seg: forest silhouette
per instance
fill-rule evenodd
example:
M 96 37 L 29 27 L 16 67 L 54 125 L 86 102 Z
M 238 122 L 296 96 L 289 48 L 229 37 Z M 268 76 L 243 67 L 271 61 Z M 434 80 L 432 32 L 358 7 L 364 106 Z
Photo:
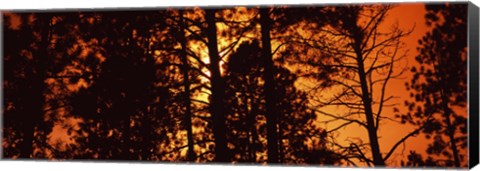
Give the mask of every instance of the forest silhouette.
M 2 157 L 8 159 L 21 159 L 131 161 L 250 164 L 392 167 L 467 167 L 467 25 L 467 3 L 420 4 L 425 11 L 425 24 L 429 29 L 417 43 L 414 59 L 410 60 L 405 41 L 417 27 L 404 28 L 397 24 L 404 21 L 389 22 L 388 17 L 397 4 L 361 4 L 326 6 L 263 6 L 210 8 L 206 7 L 116 10 L 4 12 L 2 16 L 3 36 L 3 99 Z M 385 127 L 394 123 L 410 130 L 406 133 L 391 132 L 397 137 L 387 146 L 381 136 Z M 404 154 L 406 144 L 415 144 L 414 137 L 429 147 L 421 151 L 410 149 Z M 395 93 L 399 87 L 408 92 L 410 98 L 400 98 L 400 93 Z M 392 80 L 400 80 L 405 85 L 395 86 Z M 337 138 L 348 133 L 348 139 Z M 346 131 L 353 128 L 358 131 L 353 133 Z

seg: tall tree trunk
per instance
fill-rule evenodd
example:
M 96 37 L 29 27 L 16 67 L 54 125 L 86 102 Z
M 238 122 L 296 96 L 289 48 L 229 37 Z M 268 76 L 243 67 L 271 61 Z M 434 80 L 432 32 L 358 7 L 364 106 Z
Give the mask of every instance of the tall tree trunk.
M 255 122 L 257 108 L 255 105 L 257 104 L 253 104 L 254 99 L 252 98 L 250 98 L 250 105 L 251 109 L 248 114 L 247 118 L 248 122 L 247 125 L 249 132 L 249 155 L 250 161 L 248 161 L 253 163 L 256 162 L 256 146 L 257 146 L 256 142 L 256 138 L 257 138 Z
M 277 139 L 278 144 L 277 149 L 278 147 L 278 157 L 279 155 L 278 161 L 279 163 L 283 163 L 285 158 L 285 152 L 283 146 L 283 140 L 284 138 L 283 133 L 284 125 L 281 123 L 280 123 L 282 120 L 283 119 L 281 115 L 278 115 L 277 119 L 278 123 L 278 132 L 277 136 L 278 140 Z
M 189 66 L 187 56 L 187 52 L 186 39 L 184 31 L 185 27 L 184 15 L 182 10 L 179 10 L 180 22 L 180 34 L 179 39 L 181 46 L 181 54 L 183 78 L 184 94 L 185 116 L 185 125 L 187 133 L 188 152 L 187 155 L 189 161 L 195 161 L 196 159 L 196 155 L 194 149 L 194 143 L 192 127 L 192 121 L 191 104 L 190 93 Z
M 251 116 L 253 114 L 252 111 L 251 101 L 248 100 L 254 100 L 250 97 L 249 93 L 251 93 L 250 88 L 248 87 L 248 89 L 243 91 L 239 97 L 239 98 L 242 97 L 242 103 L 245 116 L 245 125 L 246 137 L 248 144 L 246 144 L 245 155 L 245 161 L 253 163 L 254 161 L 254 150 L 252 130 L 253 125 L 254 121 Z M 249 86 L 249 84 L 247 82 L 247 86 Z
M 448 106 L 448 102 L 449 102 L 448 98 L 450 93 L 445 92 L 445 90 L 442 86 L 440 89 L 440 97 L 442 100 L 442 108 L 445 119 L 445 121 L 447 125 L 447 131 L 448 137 L 450 140 L 450 148 L 452 149 L 453 161 L 455 165 L 455 167 L 460 167 L 460 160 L 458 152 L 457 144 L 457 140 L 455 138 L 455 128 L 452 124 L 452 122 L 450 116 L 452 115 L 452 111 L 451 110 Z M 439 66 L 445 66 L 445 64 L 442 64 L 442 59 L 437 58 L 438 62 L 438 65 L 433 66 L 437 75 L 440 79 L 440 82 L 444 82 L 444 73 L 441 67 Z
M 454 136 L 456 128 L 452 125 L 451 118 L 451 110 L 448 106 L 448 97 L 446 94 L 445 90 L 442 86 L 440 89 L 440 93 L 442 102 L 442 108 L 447 126 L 447 133 L 450 140 L 450 147 L 452 150 L 454 161 L 454 163 L 456 167 L 460 167 L 460 161 L 458 151 L 458 149 L 456 145 L 456 140 Z M 444 66 L 442 63 L 442 59 L 437 59 L 439 63 L 438 66 L 434 64 L 434 69 L 437 75 L 440 80 L 440 82 L 444 82 L 445 81 L 444 76 L 444 74 L 439 66 Z
M 254 84 L 254 77 L 248 76 L 247 79 L 248 91 L 250 94 L 247 98 L 251 101 L 246 101 L 245 104 L 250 106 L 250 111 L 248 111 L 247 122 L 247 126 L 249 137 L 249 158 L 252 163 L 256 162 L 256 145 L 257 147 L 256 138 L 258 137 L 256 132 L 255 119 L 257 115 L 258 111 L 258 103 L 256 103 L 255 98 L 256 100 L 255 93 L 255 89 L 251 86 L 257 86 L 255 85 Z
M 236 97 L 238 98 L 242 98 L 242 102 L 241 104 L 243 108 L 243 113 L 245 117 L 245 125 L 246 137 L 248 144 L 246 144 L 245 153 L 244 152 L 245 157 L 244 157 L 246 162 L 252 162 L 251 152 L 252 146 L 252 144 L 250 140 L 252 139 L 250 130 L 251 126 L 250 113 L 248 100 L 249 100 L 248 90 L 242 90 L 242 91 L 239 96 Z
M 446 102 L 446 98 L 443 92 L 442 94 L 442 99 L 444 114 L 446 120 L 449 139 L 450 139 L 450 145 L 452 150 L 454 161 L 454 163 L 456 167 L 460 167 L 460 161 L 458 151 L 456 144 L 456 140 L 454 136 L 455 132 L 455 127 L 452 125 L 451 120 L 451 112 L 449 108 L 448 109 L 448 105 Z
M 35 129 L 43 119 L 44 114 L 42 109 L 44 101 L 43 95 L 43 91 L 45 88 L 43 81 L 44 80 L 42 76 L 36 74 L 35 78 L 31 82 L 29 81 L 27 90 L 23 90 L 28 95 L 22 97 L 29 97 L 25 99 L 24 104 L 21 104 L 22 108 L 24 108 L 22 115 L 24 115 L 20 128 L 23 134 L 23 140 L 20 145 L 21 151 L 20 149 L 20 154 L 19 158 L 30 158 L 34 157 L 33 155 L 34 149 L 33 151 Z
M 48 63 L 48 47 L 51 39 L 50 32 L 50 25 L 51 15 L 46 15 L 38 18 L 42 18 L 45 20 L 39 19 L 37 20 L 42 23 L 42 29 L 40 34 L 41 38 L 39 43 L 38 50 L 34 54 L 34 59 L 32 60 L 38 59 L 36 66 L 28 71 L 31 71 L 25 75 L 32 81 L 26 81 L 25 83 L 24 92 L 27 98 L 23 99 L 24 103 L 20 105 L 23 109 L 22 115 L 24 115 L 23 121 L 20 128 L 23 134 L 23 139 L 20 145 L 21 150 L 19 158 L 29 158 L 33 157 L 34 149 L 35 129 L 43 120 L 44 115 L 43 108 L 45 101 L 43 94 L 46 87 L 45 82 Z
M 267 129 L 267 139 L 268 143 L 267 147 L 268 161 L 270 163 L 278 163 L 278 149 L 277 126 L 277 121 L 276 100 L 274 96 L 275 90 L 273 72 L 273 62 L 271 48 L 271 40 L 270 36 L 271 20 L 269 17 L 269 8 L 260 8 L 260 15 L 261 19 L 260 22 L 261 26 L 262 52 L 262 56 L 264 63 L 264 67 L 265 67 L 263 76 L 265 81 L 264 89 L 265 91 L 266 107 Z
M 132 135 L 131 130 L 132 130 L 130 124 L 131 121 L 130 114 L 134 111 L 130 110 L 124 110 L 125 108 L 122 109 L 118 111 L 120 111 L 119 115 L 123 115 L 124 116 L 121 120 L 121 122 L 123 122 L 122 136 L 122 140 L 121 151 L 122 151 L 119 157 L 120 157 L 121 160 L 129 160 L 133 158 L 132 154 L 130 150 L 133 146 L 132 140 L 131 139 Z M 121 106 L 125 105 L 126 106 L 130 105 L 132 104 L 124 103 L 126 104 L 122 104 Z M 126 112 L 129 111 L 131 111 L 130 112 Z
M 152 153 L 151 150 L 152 150 L 154 146 L 152 142 L 152 136 L 153 138 L 152 129 L 153 129 L 151 123 L 152 117 L 150 117 L 150 114 L 146 109 L 142 119 L 142 125 L 141 130 L 143 131 L 139 133 L 143 134 L 142 139 L 142 145 L 141 160 L 149 160 Z
M 143 146 L 141 149 L 141 160 L 150 160 L 152 152 L 154 151 L 155 147 L 155 141 L 153 137 L 156 137 L 155 134 L 154 128 L 152 124 L 154 117 L 152 117 L 151 109 L 151 105 L 145 105 L 143 111 L 143 116 L 141 119 L 142 126 L 141 127 L 142 140 Z M 146 50 L 145 55 L 147 57 L 145 63 L 154 63 L 154 62 L 153 58 L 148 57 L 152 57 L 151 46 L 149 45 L 145 45 Z M 149 42 L 152 40 L 148 37 L 147 42 Z M 150 101 L 152 99 L 143 99 L 146 101 Z
M 367 80 L 366 79 L 366 75 L 364 67 L 363 56 L 361 51 L 360 46 L 362 39 L 357 35 L 361 33 L 356 33 L 355 43 L 354 48 L 357 58 L 358 72 L 360 80 L 362 93 L 362 99 L 366 117 L 368 134 L 370 142 L 371 152 L 372 152 L 373 160 L 375 166 L 384 166 L 385 164 L 382 156 L 380 152 L 380 149 L 378 141 L 378 137 L 373 114 L 370 94 Z
M 228 153 L 226 139 L 226 123 L 224 111 L 224 105 L 223 101 L 225 98 L 225 88 L 224 84 L 221 79 L 220 67 L 219 65 L 220 59 L 218 51 L 217 38 L 216 32 L 215 9 L 206 9 L 206 19 L 208 26 L 207 30 L 208 44 L 208 48 L 210 60 L 210 68 L 211 76 L 210 80 L 211 86 L 211 93 L 210 112 L 213 118 L 213 130 L 215 141 L 215 162 L 229 162 Z
M 121 145 L 121 150 L 120 159 L 125 160 L 129 160 L 133 159 L 133 153 L 129 150 L 131 149 L 135 150 L 132 139 L 133 137 L 131 124 L 132 116 L 135 112 L 135 106 L 137 105 L 135 101 L 135 95 L 130 89 L 130 83 L 123 85 L 119 86 L 127 86 L 122 89 L 124 91 L 115 93 L 123 93 L 126 95 L 122 98 L 124 99 L 120 98 L 117 106 L 113 105 L 114 110 L 116 110 L 121 118 L 120 123 L 123 127 L 122 134 L 122 138 L 123 142 Z M 127 49 L 128 48 L 135 47 L 137 43 L 133 37 L 133 32 L 134 28 L 129 24 L 125 30 L 129 30 L 127 31 L 129 37 L 127 41 L 129 42 Z M 129 52 L 129 55 L 138 55 L 134 52 Z M 127 79 L 131 79 L 131 78 L 127 76 Z M 122 58 L 124 57 L 119 57 Z M 124 60 L 126 59 L 121 59 Z

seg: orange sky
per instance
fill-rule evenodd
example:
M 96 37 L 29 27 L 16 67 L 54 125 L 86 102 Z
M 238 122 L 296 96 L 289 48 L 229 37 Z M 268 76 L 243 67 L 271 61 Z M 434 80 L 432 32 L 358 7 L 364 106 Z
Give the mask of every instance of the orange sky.
M 406 44 L 405 49 L 407 53 L 406 59 L 400 62 L 398 66 L 407 67 L 408 70 L 402 74 L 401 79 L 393 79 L 388 83 L 387 88 L 386 95 L 391 95 L 400 97 L 395 101 L 391 103 L 398 103 L 397 107 L 402 114 L 408 112 L 408 108 L 404 107 L 403 101 L 408 100 L 414 100 L 409 97 L 410 92 L 406 90 L 405 82 L 410 82 L 413 76 L 409 70 L 411 66 L 418 65 L 414 58 L 418 53 L 416 49 L 418 46 L 418 40 L 427 32 L 431 29 L 425 25 L 425 20 L 424 16 L 426 12 L 423 3 L 403 3 L 389 11 L 385 20 L 380 29 L 388 29 L 394 24 L 398 23 L 401 30 L 408 30 L 414 28 L 413 32 L 402 40 Z M 407 124 L 401 124 L 396 122 L 383 120 L 378 131 L 380 148 L 383 155 L 389 151 L 393 145 L 406 135 L 416 128 Z M 423 154 L 431 141 L 427 141 L 422 133 L 415 137 L 411 137 L 405 142 L 405 146 L 401 145 L 397 148 L 394 154 L 386 162 L 387 165 L 394 166 L 400 166 L 401 160 L 405 160 L 410 150 L 414 150 L 418 153 Z M 363 142 L 368 142 L 368 135 L 366 129 L 354 125 L 339 130 L 336 141 L 341 144 L 345 145 L 349 144 L 348 140 L 352 138 L 361 138 Z M 384 109 L 383 116 L 394 118 L 393 107 Z M 332 129 L 344 122 L 334 122 L 327 125 L 327 129 Z M 327 112 L 335 113 L 336 108 L 327 108 Z M 467 111 L 465 109 L 461 112 L 466 116 Z M 342 108 L 338 108 L 337 113 L 341 112 Z M 373 91 L 378 93 L 379 89 Z M 462 153 L 466 155 L 466 150 Z M 371 156 L 368 151 L 367 156 Z M 327 117 L 326 119 L 332 119 Z
M 386 20 L 385 25 L 390 25 L 397 21 L 399 22 L 401 28 L 408 29 L 415 27 L 414 31 L 405 39 L 403 40 L 406 44 L 406 50 L 408 50 L 407 63 L 407 67 L 416 64 L 415 57 L 418 53 L 416 49 L 418 45 L 418 40 L 429 30 L 425 24 L 425 20 L 424 16 L 426 11 L 423 4 L 410 4 L 408 5 L 402 5 L 392 10 Z M 415 129 L 409 125 L 403 125 L 393 122 L 389 122 L 379 130 L 379 134 L 382 138 L 380 141 L 382 150 L 386 151 L 403 136 Z M 400 112 L 406 112 L 409 110 L 402 104 L 406 99 L 410 100 L 409 93 L 406 89 L 404 82 L 411 80 L 412 76 L 411 72 L 405 72 L 402 77 L 406 78 L 402 80 L 394 79 L 389 83 L 389 89 L 387 89 L 387 93 L 392 95 L 399 96 L 399 104 Z M 405 156 L 409 154 L 409 149 L 414 149 L 418 152 L 423 153 L 427 147 L 427 143 L 417 143 L 422 141 L 424 135 L 421 135 L 416 138 L 407 139 L 406 145 Z M 400 153 L 402 149 L 400 146 L 395 153 Z M 392 113 L 390 116 L 393 117 L 393 109 L 389 109 Z M 393 155 L 391 161 L 395 160 Z M 396 164 L 400 164 L 398 160 Z M 389 111 L 385 113 L 388 115 Z

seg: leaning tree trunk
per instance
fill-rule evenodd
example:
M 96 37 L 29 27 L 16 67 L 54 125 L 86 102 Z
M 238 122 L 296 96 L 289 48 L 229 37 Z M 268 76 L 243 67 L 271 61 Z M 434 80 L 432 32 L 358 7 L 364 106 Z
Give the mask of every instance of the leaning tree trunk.
M 267 130 L 267 139 L 268 145 L 267 144 L 268 163 L 278 163 L 278 155 L 277 118 L 276 103 L 274 95 L 275 92 L 274 87 L 273 66 L 273 62 L 271 48 L 271 40 L 270 36 L 271 20 L 269 17 L 269 8 L 260 8 L 260 15 L 261 19 L 260 22 L 261 26 L 262 52 L 262 56 L 265 68 L 263 76 L 265 81 L 264 90 L 265 90 L 266 108 Z
M 355 40 L 354 48 L 356 55 L 356 59 L 358 67 L 358 73 L 360 80 L 361 87 L 362 93 L 362 100 L 365 111 L 365 115 L 366 117 L 368 134 L 373 160 L 375 166 L 384 166 L 385 164 L 383 158 L 381 154 L 379 145 L 378 140 L 377 130 L 375 124 L 370 94 L 367 80 L 366 79 L 366 75 L 362 52 L 360 47 L 362 40 L 360 34 L 357 29 L 354 42 Z
M 213 130 L 215 146 L 215 162 L 228 162 L 228 152 L 226 142 L 226 122 L 224 113 L 224 105 L 223 101 L 225 98 L 225 88 L 224 84 L 221 79 L 220 67 L 219 65 L 220 59 L 217 42 L 215 14 L 215 9 L 206 9 L 206 20 L 208 25 L 207 32 L 208 44 L 208 48 L 210 60 L 210 70 L 211 76 L 210 80 L 211 86 L 211 100 L 209 109 L 213 119 Z

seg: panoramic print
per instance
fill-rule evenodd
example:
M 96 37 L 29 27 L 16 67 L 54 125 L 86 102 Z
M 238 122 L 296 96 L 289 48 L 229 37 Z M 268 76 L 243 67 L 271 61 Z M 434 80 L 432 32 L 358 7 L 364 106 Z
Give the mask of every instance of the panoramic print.
M 3 54 L 2 159 L 122 162 L 201 163 L 231 165 L 259 165 L 365 167 L 431 167 L 468 168 L 467 97 L 467 3 L 406 3 L 394 4 L 383 3 L 379 4 L 238 6 L 171 8 L 2 11 L 2 28 Z

